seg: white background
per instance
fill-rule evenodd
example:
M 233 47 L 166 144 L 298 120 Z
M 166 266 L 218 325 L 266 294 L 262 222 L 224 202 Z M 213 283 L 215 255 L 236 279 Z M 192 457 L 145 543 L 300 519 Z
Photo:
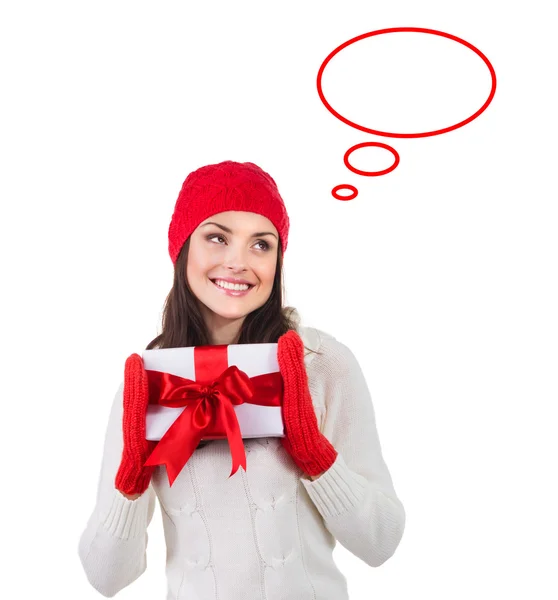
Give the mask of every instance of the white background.
M 291 228 L 285 260 L 286 302 L 297 307 L 306 323 L 331 333 L 355 352 L 370 385 L 384 455 L 408 517 L 404 537 L 394 556 L 379 569 L 370 568 L 338 544 L 333 555 L 348 580 L 351 600 L 419 598 L 439 599 L 556 598 L 557 535 L 556 428 L 558 333 L 556 135 L 556 36 L 549 2 L 460 1 L 444 2 L 116 2 L 5 2 L 0 10 L 1 101 L 2 399 L 3 405 L 2 598 L 98 599 L 86 580 L 77 555 L 77 542 L 93 507 L 106 423 L 127 355 L 141 351 L 159 330 L 162 305 L 173 281 L 166 236 L 172 210 L 185 176 L 197 167 L 227 159 L 255 162 L 274 176 L 289 211 Z M 448 134 L 419 139 L 395 139 L 365 134 L 332 117 L 316 92 L 316 75 L 324 58 L 341 43 L 368 31 L 403 26 L 434 28 L 470 41 L 492 61 L 499 83 L 490 108 L 469 125 Z M 444 127 L 463 119 L 480 107 L 488 95 L 488 73 L 476 55 L 446 40 L 394 33 L 337 58 L 323 84 L 347 115 L 372 128 L 405 132 Z M 164 538 L 158 507 L 149 530 L 148 570 L 118 595 L 123 599 L 165 598 Z M 384 177 L 361 177 L 345 169 L 342 155 L 351 145 L 366 141 L 389 143 L 402 155 L 399 167 Z M 354 153 L 354 165 L 371 171 L 387 167 L 392 159 L 383 151 Z M 342 182 L 357 186 L 360 195 L 353 201 L 335 201 L 330 190 Z

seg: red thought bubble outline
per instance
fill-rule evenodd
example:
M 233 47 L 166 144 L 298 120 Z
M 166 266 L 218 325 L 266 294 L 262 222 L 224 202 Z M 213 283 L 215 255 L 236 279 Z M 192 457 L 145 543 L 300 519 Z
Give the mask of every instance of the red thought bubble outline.
M 394 170 L 400 162 L 400 157 L 396 150 L 392 147 L 386 144 L 378 142 L 365 142 L 353 146 L 347 150 L 344 156 L 344 163 L 348 169 L 359 175 L 368 176 L 379 176 L 384 175 Z M 364 147 L 378 147 L 386 149 L 394 155 L 394 163 L 389 167 L 380 171 L 364 171 L 357 169 L 349 163 L 349 157 L 354 151 Z M 341 184 L 333 188 L 332 194 L 336 199 L 345 201 L 354 199 L 358 194 L 357 188 L 348 184 Z M 352 195 L 348 196 L 342 196 L 338 194 L 338 190 L 345 190 L 348 189 L 352 191 Z
M 392 147 L 386 144 L 378 142 L 365 142 L 353 146 L 347 150 L 344 156 L 344 162 L 348 169 L 359 175 L 368 176 L 378 176 L 386 174 L 394 170 L 400 162 L 400 157 L 396 150 Z M 364 171 L 357 169 L 349 163 L 348 157 L 356 150 L 363 147 L 379 147 L 389 150 L 394 156 L 394 163 L 389 167 L 380 171 Z
M 340 184 L 342 185 L 335 186 L 332 191 L 332 195 L 337 199 L 344 201 L 354 199 L 358 195 L 358 191 L 356 187 L 349 184 Z M 352 191 L 352 195 L 348 196 L 340 196 L 337 192 L 342 189 L 348 189 Z
M 345 42 L 331 52 L 322 63 L 318 72 L 317 81 L 318 93 L 323 104 L 334 116 L 346 124 L 364 132 L 382 136 L 398 138 L 412 138 L 425 137 L 443 134 L 461 127 L 469 123 L 480 115 L 490 104 L 495 94 L 496 88 L 496 76 L 494 68 L 486 56 L 478 49 L 468 42 L 456 36 L 443 32 L 431 29 L 411 27 L 399 27 L 373 31 L 360 35 Z M 406 134 L 402 133 L 392 133 L 371 129 L 357 124 L 347 119 L 334 110 L 325 98 L 322 88 L 322 75 L 327 65 L 333 57 L 346 47 L 365 38 L 392 32 L 417 32 L 438 35 L 460 43 L 473 51 L 484 61 L 490 72 L 492 83 L 490 94 L 481 108 L 468 118 L 458 123 L 439 130 L 427 132 Z

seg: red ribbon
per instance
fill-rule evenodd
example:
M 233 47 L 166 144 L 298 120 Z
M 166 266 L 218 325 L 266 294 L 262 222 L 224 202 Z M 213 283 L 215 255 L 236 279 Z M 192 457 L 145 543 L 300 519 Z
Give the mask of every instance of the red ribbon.
M 144 466 L 166 465 L 169 482 L 171 486 L 203 437 L 210 439 L 228 438 L 233 465 L 230 477 L 242 466 L 246 472 L 246 456 L 239 425 L 233 406 L 247 403 L 265 406 L 281 406 L 283 387 L 281 374 L 277 372 L 251 377 L 235 366 L 228 367 L 227 345 L 194 347 L 195 381 L 165 372 L 147 370 L 150 403 L 170 407 L 187 407 L 174 422 L 158 443 L 146 462 Z

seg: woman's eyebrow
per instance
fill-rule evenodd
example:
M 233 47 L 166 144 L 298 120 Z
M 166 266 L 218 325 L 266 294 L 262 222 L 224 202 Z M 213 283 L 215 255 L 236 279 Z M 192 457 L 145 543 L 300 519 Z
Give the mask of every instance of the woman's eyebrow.
M 207 222 L 202 225 L 202 227 L 206 225 L 215 225 L 223 230 L 228 233 L 233 233 L 233 231 L 227 227 L 223 225 L 219 224 L 215 222 Z M 270 232 L 256 232 L 258 233 L 254 233 L 251 237 L 258 237 L 266 235 L 271 235 L 277 238 L 277 237 L 274 233 Z

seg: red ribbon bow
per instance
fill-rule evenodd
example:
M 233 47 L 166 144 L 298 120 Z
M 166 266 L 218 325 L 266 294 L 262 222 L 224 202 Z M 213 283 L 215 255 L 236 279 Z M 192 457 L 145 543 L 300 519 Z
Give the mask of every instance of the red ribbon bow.
M 227 345 L 194 347 L 196 375 L 200 374 L 196 381 L 160 371 L 147 370 L 150 402 L 169 407 L 186 407 L 163 436 L 147 460 L 144 466 L 166 465 L 169 482 L 171 486 L 203 437 L 214 436 L 227 438 L 230 446 L 233 466 L 230 477 L 242 466 L 246 472 L 246 456 L 239 425 L 233 406 L 246 402 L 266 406 L 280 406 L 282 395 L 282 378 L 279 371 L 251 378 L 234 365 L 222 370 L 228 364 Z

